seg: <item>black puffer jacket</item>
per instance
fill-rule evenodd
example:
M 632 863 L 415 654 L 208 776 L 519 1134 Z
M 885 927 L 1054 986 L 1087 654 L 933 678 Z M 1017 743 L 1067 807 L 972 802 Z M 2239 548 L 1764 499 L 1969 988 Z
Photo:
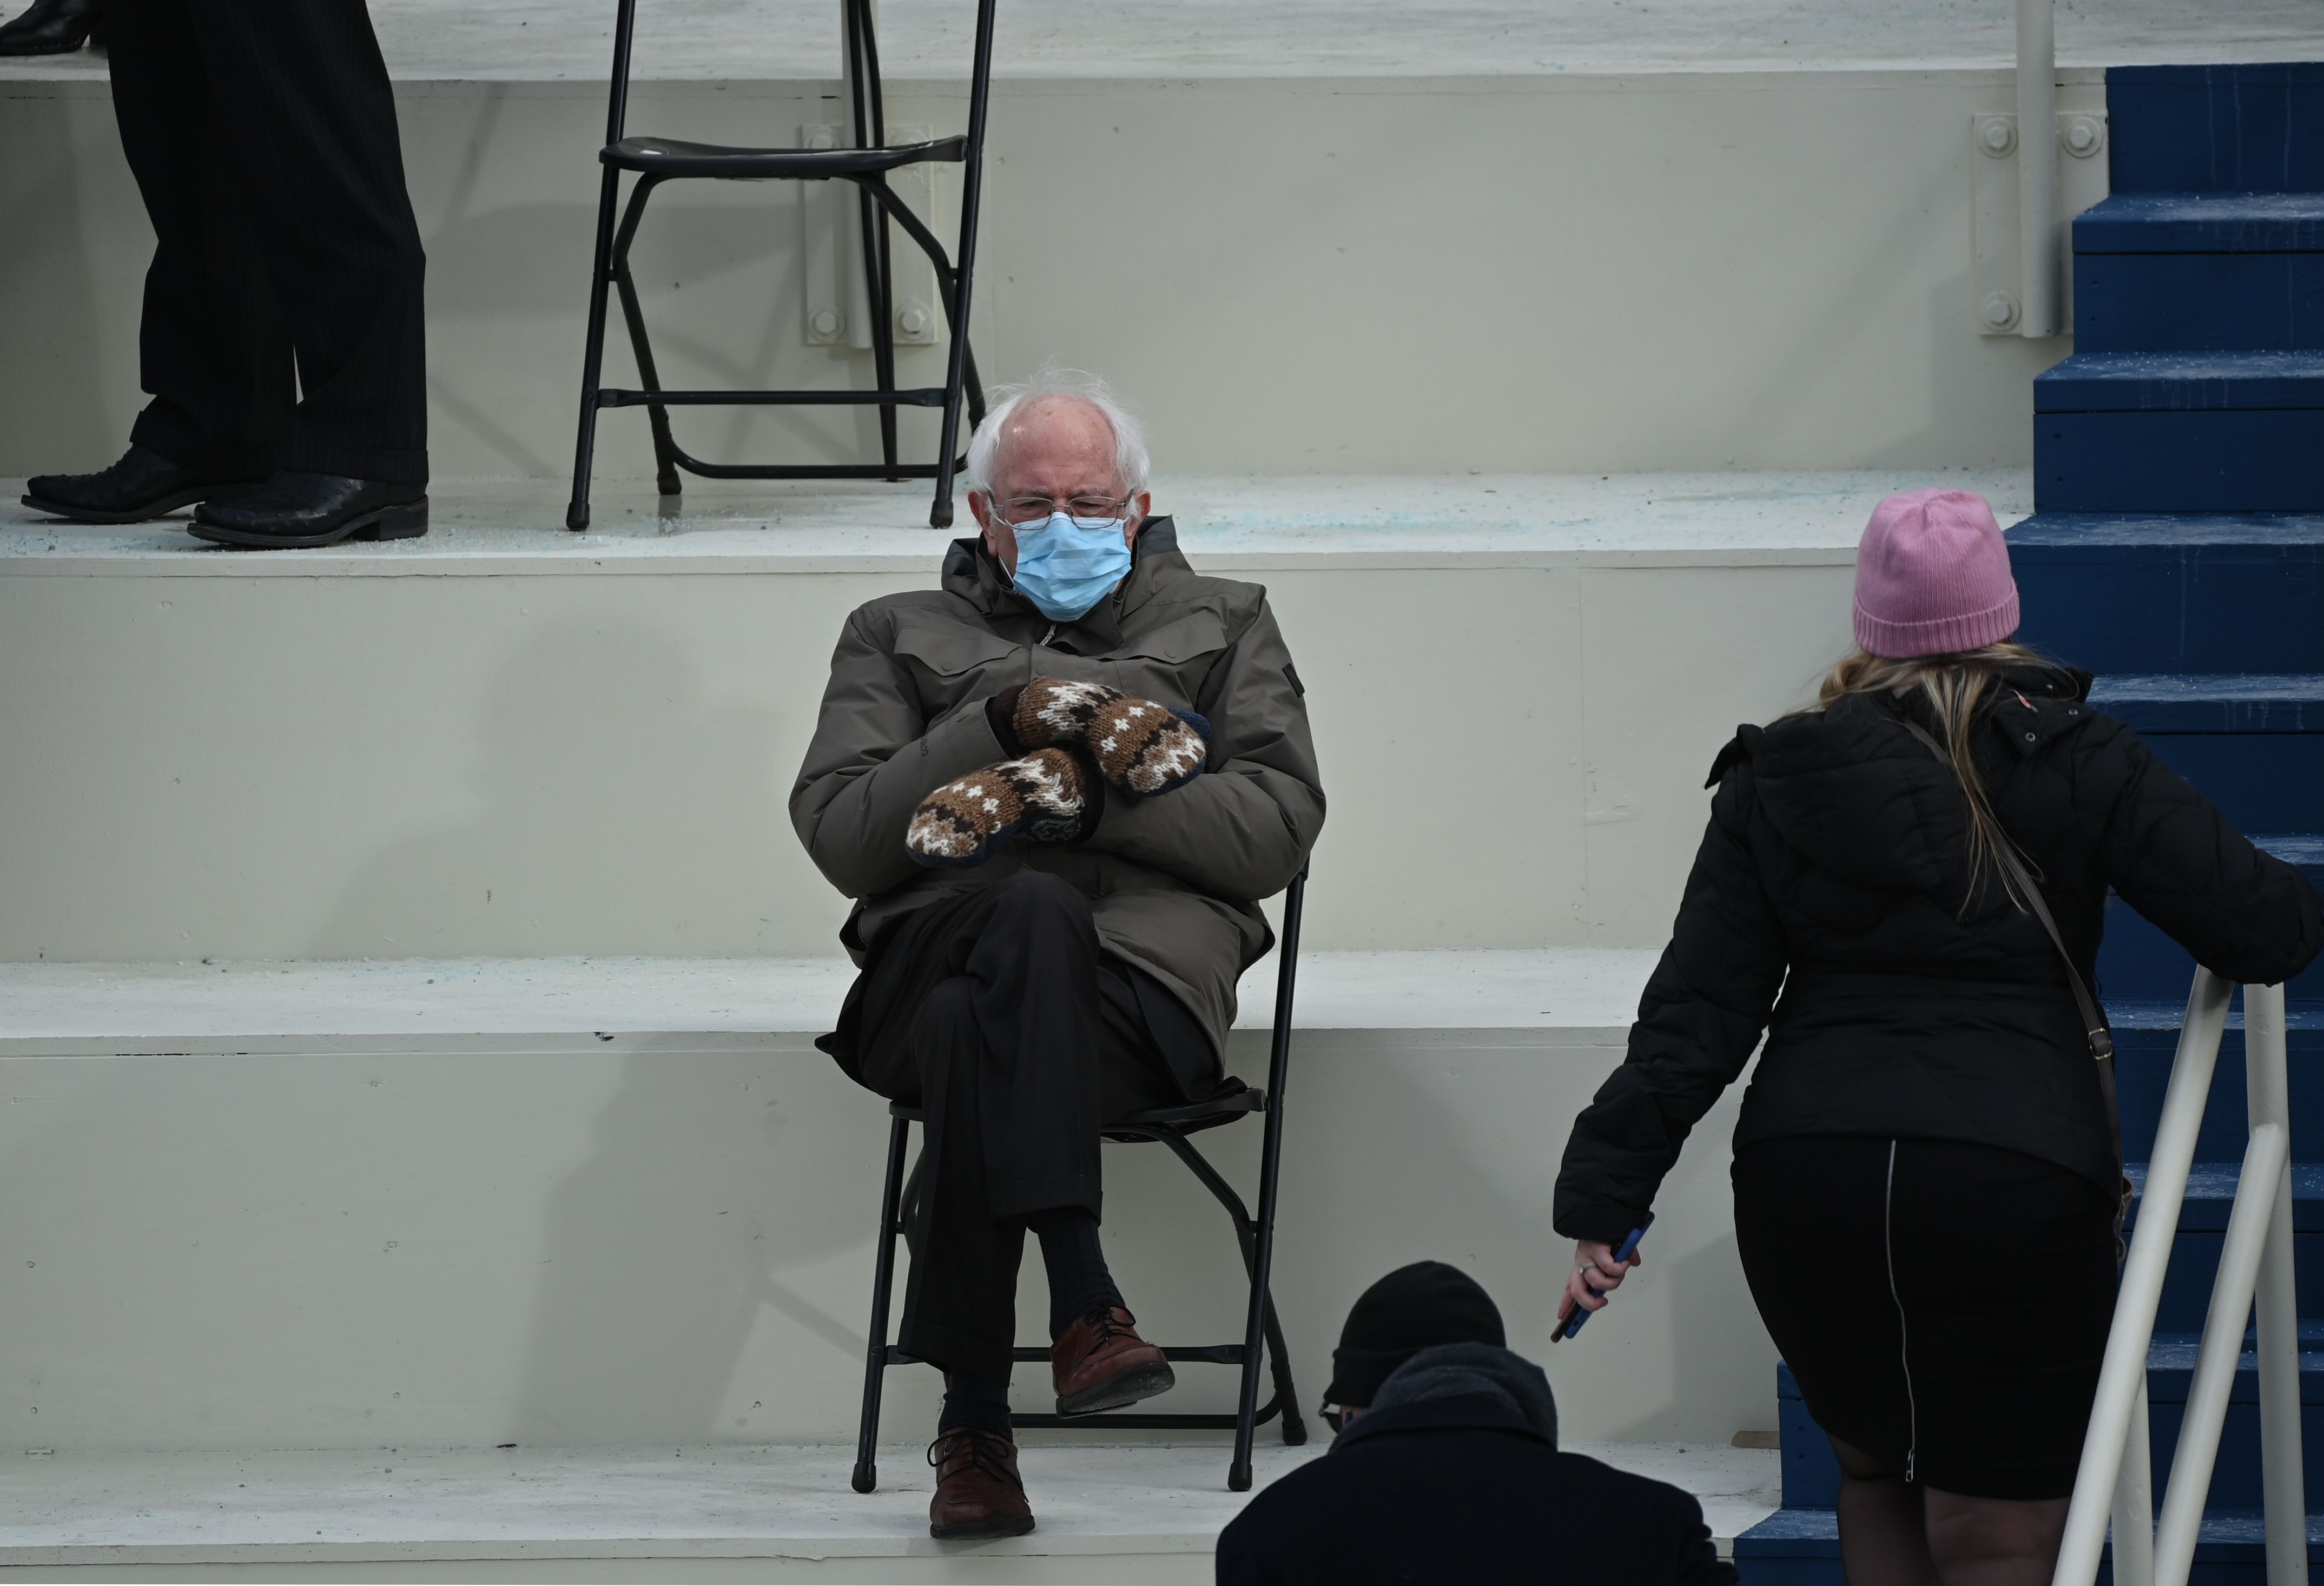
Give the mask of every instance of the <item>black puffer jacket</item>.
M 1626 1059 L 1576 1120 L 1556 1188 L 1554 1226 L 1570 1237 L 1615 1242 L 1640 1222 L 1691 1130 L 1739 1073 L 1766 1029 L 1768 1045 L 1742 1107 L 1735 1144 L 1796 1135 L 1843 1133 L 1966 1140 L 2021 1151 L 2069 1167 L 2111 1193 L 2115 1176 L 2111 1128 L 2061 964 L 2038 920 L 2013 906 L 1990 873 L 1969 899 L 1969 805 L 1951 772 L 1901 724 L 1918 696 L 1845 698 L 1831 709 L 1741 730 L 1714 764 L 1712 813 L 1669 945 L 1645 991 Z M 2087 673 L 2026 667 L 2006 672 L 1977 728 L 1977 758 L 1998 819 L 2029 859 L 2080 970 L 2091 982 L 2107 887 L 2212 969 L 2235 981 L 2277 983 L 2304 969 L 2324 943 L 2317 892 L 2296 869 L 2255 849 L 2122 724 L 2089 705 Z

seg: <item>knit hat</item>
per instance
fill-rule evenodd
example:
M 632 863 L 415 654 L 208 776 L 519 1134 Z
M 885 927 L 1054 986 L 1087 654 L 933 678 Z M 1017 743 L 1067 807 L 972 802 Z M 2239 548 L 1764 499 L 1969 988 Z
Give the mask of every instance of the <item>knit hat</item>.
M 1930 488 L 1887 496 L 1875 510 L 1858 547 L 1855 580 L 1854 632 L 1861 649 L 1883 658 L 1902 659 L 1974 650 L 2008 638 L 2020 625 L 2020 604 L 2005 539 L 1987 503 L 1971 492 Z
M 1346 1321 L 1339 1348 L 1333 1353 L 1334 1376 L 1323 1397 L 1327 1405 L 1369 1406 L 1386 1379 L 1409 1358 L 1425 1349 L 1442 1344 L 1480 1342 L 1505 1348 L 1506 1335 L 1501 1315 L 1489 1295 L 1467 1274 L 1439 1261 L 1424 1261 L 1399 1268 L 1375 1283 L 1357 1300 Z

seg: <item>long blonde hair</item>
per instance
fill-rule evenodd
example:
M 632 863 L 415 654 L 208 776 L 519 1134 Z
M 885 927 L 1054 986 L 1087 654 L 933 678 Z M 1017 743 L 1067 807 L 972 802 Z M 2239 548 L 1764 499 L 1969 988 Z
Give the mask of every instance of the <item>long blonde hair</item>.
M 1997 869 L 2005 892 L 2021 911 L 2025 904 L 1997 857 L 2006 846 L 2017 853 L 1995 814 L 1972 752 L 1972 731 L 1979 710 L 2004 666 L 2044 664 L 2044 658 L 2024 646 L 2004 641 L 1970 650 L 1904 659 L 1880 657 L 1859 649 L 1835 666 L 1820 685 L 1817 709 L 1827 710 L 1848 695 L 1903 695 L 1917 690 L 1932 711 L 1969 808 L 1969 853 L 1971 880 L 1961 909 L 1968 912 L 1988 865 Z

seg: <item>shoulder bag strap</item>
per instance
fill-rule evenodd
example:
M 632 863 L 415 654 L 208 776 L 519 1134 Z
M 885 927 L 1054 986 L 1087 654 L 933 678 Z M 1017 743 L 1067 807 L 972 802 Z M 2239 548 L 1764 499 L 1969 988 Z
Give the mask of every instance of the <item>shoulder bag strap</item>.
M 2100 1090 L 2107 1115 L 2119 1186 L 2115 1228 L 2118 1266 L 2128 1251 L 2123 1231 L 2135 1189 L 2124 1170 L 2126 1157 L 2122 1138 L 2119 1101 L 2115 1074 L 2115 1047 L 2107 1021 L 2074 962 L 2042 893 L 2005 834 L 1996 851 L 1997 860 L 2055 946 L 2082 1019 L 2090 1056 L 2097 1061 Z M 1908 720 L 1901 724 L 1950 769 L 1954 763 L 1943 746 L 1920 725 Z

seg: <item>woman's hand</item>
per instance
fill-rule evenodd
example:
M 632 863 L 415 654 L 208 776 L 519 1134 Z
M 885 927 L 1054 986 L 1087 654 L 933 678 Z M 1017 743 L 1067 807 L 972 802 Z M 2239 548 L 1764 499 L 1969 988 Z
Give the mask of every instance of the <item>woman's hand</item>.
M 1642 1263 L 1642 1257 L 1635 1252 L 1629 1263 L 1617 1262 L 1612 1245 L 1585 1240 L 1577 1242 L 1573 1268 L 1568 1275 L 1559 1316 L 1562 1323 L 1577 1306 L 1585 1311 L 1595 1311 L 1608 1305 L 1611 1291 L 1618 1288 L 1628 1272 Z

